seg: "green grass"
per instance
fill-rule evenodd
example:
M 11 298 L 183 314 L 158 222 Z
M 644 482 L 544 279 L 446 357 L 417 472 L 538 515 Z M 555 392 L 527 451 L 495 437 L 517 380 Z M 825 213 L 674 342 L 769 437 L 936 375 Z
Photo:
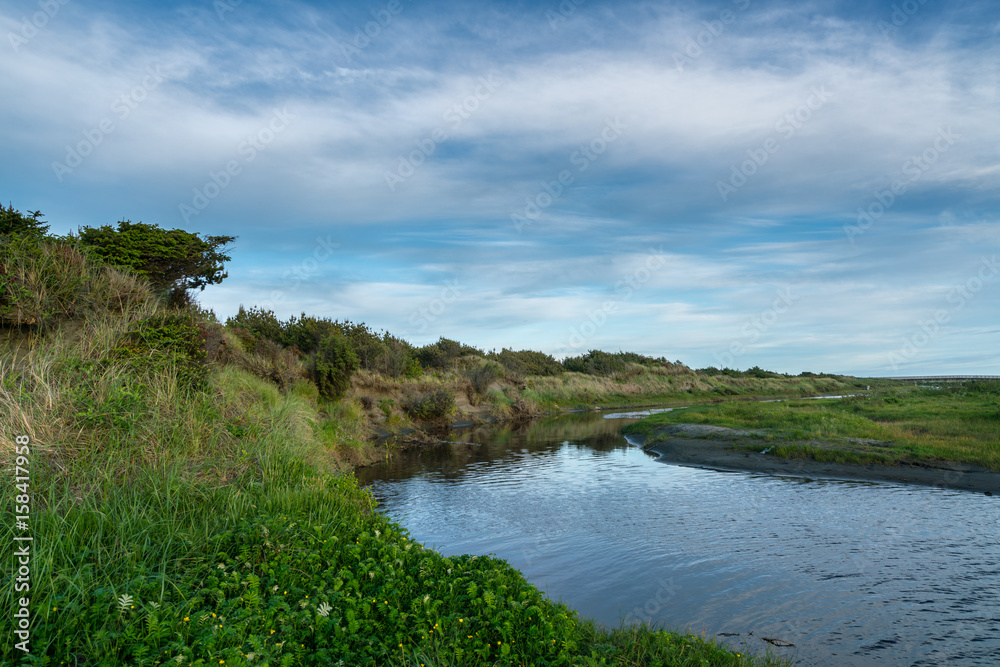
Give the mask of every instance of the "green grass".
M 355 398 L 325 403 L 307 386 L 294 382 L 285 390 L 235 364 L 213 367 L 199 382 L 186 382 L 188 360 L 164 354 L 157 346 L 168 343 L 175 352 L 194 329 L 181 328 L 143 344 L 127 346 L 139 324 L 166 312 L 138 285 L 102 271 L 112 293 L 117 280 L 138 308 L 117 311 L 123 299 L 103 298 L 89 301 L 87 319 L 52 327 L 29 344 L 0 348 L 0 463 L 9 476 L 0 489 L 0 606 L 11 614 L 19 597 L 30 597 L 31 654 L 15 650 L 16 635 L 0 633 L 0 656 L 27 665 L 401 665 L 420 664 L 461 665 L 730 665 L 775 664 L 775 660 L 738 655 L 701 638 L 645 628 L 602 629 L 547 598 L 504 561 L 486 556 L 444 557 L 413 542 L 399 525 L 374 511 L 374 501 L 349 471 L 349 452 L 363 446 L 364 414 Z M 16 488 L 11 480 L 18 436 L 29 436 L 31 561 L 29 591 L 15 591 L 14 548 Z
M 794 400 L 779 402 L 736 402 L 707 406 L 694 406 L 684 410 L 658 414 L 626 427 L 626 432 L 653 436 L 659 427 L 670 424 L 708 424 L 733 428 L 766 430 L 761 438 L 774 443 L 772 454 L 791 458 L 803 457 L 829 461 L 896 464 L 906 462 L 950 461 L 974 464 L 993 470 L 1000 470 L 1000 382 L 980 382 L 937 389 L 895 388 L 843 399 L 825 400 Z

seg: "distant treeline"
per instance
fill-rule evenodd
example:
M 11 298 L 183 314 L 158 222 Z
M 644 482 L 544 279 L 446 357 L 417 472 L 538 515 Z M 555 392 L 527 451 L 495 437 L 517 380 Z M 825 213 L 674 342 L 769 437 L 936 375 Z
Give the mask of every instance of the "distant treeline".
M 157 336 L 176 340 L 180 350 L 192 347 L 180 332 L 199 332 L 203 348 L 222 342 L 222 327 L 213 313 L 199 309 L 189 292 L 225 280 L 226 246 L 236 237 L 199 235 L 179 229 L 165 230 L 154 224 L 120 221 L 117 226 L 81 227 L 76 234 L 53 236 L 39 211 L 24 214 L 10 206 L 0 206 L 0 323 L 49 327 L 61 321 L 85 317 L 101 302 L 123 300 L 93 288 L 99 267 L 109 267 L 145 279 L 164 302 L 191 317 L 191 322 L 150 321 L 137 329 L 136 336 L 148 340 Z M 360 369 L 392 379 L 415 378 L 425 373 L 456 371 L 467 377 L 476 393 L 484 393 L 493 381 L 502 378 L 519 385 L 527 376 L 554 376 L 568 372 L 622 378 L 649 372 L 664 375 L 697 373 L 742 378 L 772 378 L 784 376 L 756 367 L 743 371 L 710 367 L 695 372 L 680 362 L 629 352 L 592 350 L 560 361 L 542 351 L 505 349 L 486 351 L 442 336 L 437 342 L 418 347 L 386 331 L 375 331 L 365 324 L 307 315 L 281 320 L 269 309 L 240 306 L 236 315 L 226 320 L 225 328 L 239 339 L 246 354 L 240 362 L 256 374 L 270 378 L 284 388 L 306 374 L 325 397 L 336 398 L 346 390 L 354 373 Z M 803 372 L 807 377 L 832 377 Z

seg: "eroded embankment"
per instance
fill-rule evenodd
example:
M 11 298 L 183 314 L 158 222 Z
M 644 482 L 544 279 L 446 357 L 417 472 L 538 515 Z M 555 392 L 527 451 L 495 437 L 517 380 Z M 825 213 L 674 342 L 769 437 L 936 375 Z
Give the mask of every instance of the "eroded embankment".
M 626 436 L 629 442 L 657 455 L 660 462 L 729 471 L 742 471 L 800 477 L 907 483 L 1000 494 L 1000 474 L 975 465 L 941 461 L 924 461 L 890 465 L 875 463 L 866 464 L 816 460 L 812 458 L 781 458 L 768 451 L 779 445 L 806 445 L 813 448 L 825 446 L 831 448 L 862 444 L 857 442 L 832 443 L 804 442 L 781 442 L 773 439 L 763 440 L 765 432 L 698 424 L 676 424 L 663 427 L 646 436 L 635 434 Z M 873 442 L 865 442 L 866 446 L 878 446 Z

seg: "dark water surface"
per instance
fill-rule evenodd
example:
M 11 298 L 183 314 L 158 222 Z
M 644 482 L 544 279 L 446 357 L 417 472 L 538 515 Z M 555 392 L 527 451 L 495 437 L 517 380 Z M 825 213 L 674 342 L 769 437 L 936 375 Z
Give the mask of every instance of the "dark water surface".
M 660 463 L 623 439 L 617 430 L 631 419 L 582 412 L 541 420 L 522 427 L 455 430 L 447 436 L 458 443 L 357 472 L 362 484 L 370 484 L 382 511 L 406 527 L 414 538 L 444 554 L 495 554 L 509 562 L 551 597 L 602 623 L 649 622 L 706 634 L 735 633 L 724 640 L 734 646 L 763 651 L 761 637 L 778 638 L 797 645 L 771 651 L 809 665 L 1000 665 L 1000 498 L 926 487 L 792 478 L 696 469 Z

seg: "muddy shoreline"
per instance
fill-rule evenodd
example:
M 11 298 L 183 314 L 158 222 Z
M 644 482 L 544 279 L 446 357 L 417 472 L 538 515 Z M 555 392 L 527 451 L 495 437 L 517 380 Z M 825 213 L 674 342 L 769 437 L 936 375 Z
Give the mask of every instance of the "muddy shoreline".
M 903 483 L 1000 495 L 1000 474 L 974 465 L 946 462 L 931 462 L 913 465 L 856 464 L 817 461 L 813 459 L 785 459 L 761 452 L 774 443 L 762 444 L 760 451 L 748 452 L 741 448 L 754 433 L 718 427 L 701 427 L 712 430 L 703 432 L 669 427 L 650 437 L 635 435 L 626 436 L 629 442 L 657 455 L 660 462 L 725 471 L 755 472 L 793 477 Z

